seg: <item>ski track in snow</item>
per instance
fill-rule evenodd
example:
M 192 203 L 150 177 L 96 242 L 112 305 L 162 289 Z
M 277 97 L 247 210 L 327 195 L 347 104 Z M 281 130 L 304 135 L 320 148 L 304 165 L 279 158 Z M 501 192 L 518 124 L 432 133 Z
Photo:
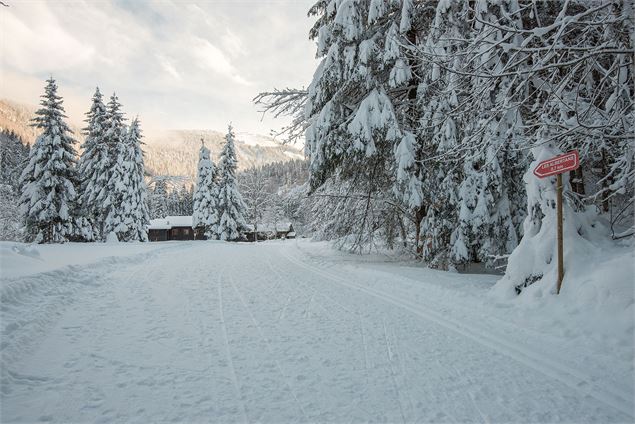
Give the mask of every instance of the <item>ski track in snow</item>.
M 376 271 L 359 263 L 357 268 L 311 257 L 310 244 L 286 243 L 232 244 L 213 242 L 171 243 L 147 253 L 105 259 L 88 266 L 75 266 L 1 282 L 1 422 L 278 422 L 633 422 L 633 402 L 616 387 L 556 357 L 559 352 L 513 341 L 477 320 L 466 306 L 450 304 L 425 285 L 412 289 L 413 281 Z M 514 330 L 513 324 L 505 323 L 505 331 Z M 519 334 L 536 335 L 517 327 Z M 423 296 L 410 296 L 416 288 Z
M 240 410 L 242 421 L 249 422 L 243 398 L 237 378 L 236 371 L 231 351 L 228 335 L 226 322 L 223 309 L 223 301 L 221 280 L 219 278 L 218 285 L 218 295 L 219 313 L 223 336 L 223 342 L 227 360 L 235 394 L 240 404 Z
M 623 394 L 609 386 L 601 386 L 592 382 L 593 378 L 582 371 L 570 367 L 556 359 L 540 353 L 527 346 L 518 346 L 504 340 L 497 335 L 479 327 L 476 323 L 458 322 L 431 310 L 412 303 L 405 298 L 400 298 L 391 294 L 352 283 L 348 280 L 333 275 L 323 270 L 313 266 L 308 266 L 287 254 L 285 258 L 291 262 L 309 271 L 323 276 L 330 280 L 354 289 L 409 311 L 418 316 L 443 326 L 462 335 L 494 349 L 548 376 L 559 380 L 574 390 L 593 397 L 622 412 L 632 417 L 633 401 L 627 398 Z

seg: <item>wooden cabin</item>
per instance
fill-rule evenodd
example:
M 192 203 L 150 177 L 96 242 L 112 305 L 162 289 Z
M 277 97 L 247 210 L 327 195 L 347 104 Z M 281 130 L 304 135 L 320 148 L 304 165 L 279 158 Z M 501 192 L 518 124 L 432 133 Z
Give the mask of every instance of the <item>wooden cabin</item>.
M 169 216 L 165 218 L 155 219 L 151 220 L 148 230 L 148 237 L 150 241 L 194 240 L 205 240 L 206 238 L 201 230 L 192 228 L 192 216 Z M 257 237 L 259 241 L 277 239 L 295 238 L 295 232 L 291 223 L 287 222 L 272 224 L 264 223 L 258 225 Z M 248 225 L 246 230 L 244 231 L 242 240 L 246 240 L 251 242 L 255 241 L 256 235 L 252 225 Z
M 189 240 L 200 239 L 200 234 L 195 238 L 196 231 L 192 227 L 192 216 L 169 216 L 163 219 L 157 219 L 151 220 L 148 230 L 148 236 L 150 241 Z
M 258 241 L 277 239 L 295 238 L 295 233 L 291 223 L 285 222 L 287 223 L 280 223 L 274 224 L 266 223 L 262 223 L 257 226 L 257 237 Z M 253 225 L 249 224 L 248 223 L 246 231 L 244 231 L 244 235 L 249 242 L 254 242 L 256 239 L 256 233 Z

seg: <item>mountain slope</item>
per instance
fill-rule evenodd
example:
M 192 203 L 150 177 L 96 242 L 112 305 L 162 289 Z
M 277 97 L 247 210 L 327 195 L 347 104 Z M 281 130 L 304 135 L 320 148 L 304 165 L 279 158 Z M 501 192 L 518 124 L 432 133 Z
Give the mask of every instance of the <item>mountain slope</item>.
M 156 131 L 145 128 L 144 140 L 145 162 L 148 173 L 152 175 L 165 175 L 184 176 L 192 179 L 195 177 L 199 150 L 202 138 L 211 152 L 216 163 L 224 141 L 224 133 L 211 130 L 178 130 Z M 237 133 L 236 144 L 239 170 L 243 170 L 253 166 L 304 158 L 301 148 L 281 144 L 270 137 L 262 135 L 245 133 Z M 29 144 L 33 143 L 38 133 L 36 129 L 30 126 L 30 120 L 34 115 L 36 107 L 15 102 L 5 99 L 0 99 L 0 129 L 6 129 L 14 131 Z M 84 141 L 81 132 L 82 123 L 68 122 L 79 142 Z
M 195 176 L 198 157 L 198 151 L 201 145 L 201 138 L 205 141 L 206 146 L 210 149 L 213 159 L 217 163 L 224 140 L 224 134 L 218 131 L 206 130 L 171 130 L 148 135 L 145 139 L 146 165 L 148 172 L 154 175 L 174 175 Z M 302 151 L 296 147 L 279 144 L 271 138 L 266 136 L 237 133 L 236 138 L 236 146 L 239 170 L 244 170 L 253 166 L 304 158 Z

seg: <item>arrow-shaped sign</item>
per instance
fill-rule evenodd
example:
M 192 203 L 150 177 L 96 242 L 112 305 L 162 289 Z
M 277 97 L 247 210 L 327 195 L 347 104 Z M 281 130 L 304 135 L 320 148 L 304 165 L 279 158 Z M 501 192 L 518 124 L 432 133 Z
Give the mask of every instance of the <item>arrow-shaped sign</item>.
M 578 151 L 574 150 L 544 161 L 540 162 L 533 172 L 537 177 L 542 178 L 563 173 L 569 171 L 576 170 L 579 166 L 579 156 Z

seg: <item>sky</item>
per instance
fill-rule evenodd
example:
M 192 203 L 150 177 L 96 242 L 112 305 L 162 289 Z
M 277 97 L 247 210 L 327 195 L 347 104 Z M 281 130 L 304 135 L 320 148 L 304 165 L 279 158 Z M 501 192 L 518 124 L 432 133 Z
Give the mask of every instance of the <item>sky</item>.
M 153 1 L 137 0 L 64 0 L 34 1 L 2 0 L 11 7 L 0 7 L 0 98 L 36 105 L 47 78 L 51 75 L 56 79 L 70 119 L 79 123 L 89 107 L 96 85 L 106 96 L 116 92 L 128 117 L 140 116 L 144 130 L 185 129 L 208 129 L 224 131 L 229 121 L 240 132 L 267 134 L 282 127 L 287 121 L 262 115 L 252 100 L 259 92 L 284 87 L 302 88 L 308 85 L 317 65 L 314 42 L 308 39 L 308 31 L 314 21 L 306 15 L 314 0 L 212 0 L 198 2 L 170 0 Z

